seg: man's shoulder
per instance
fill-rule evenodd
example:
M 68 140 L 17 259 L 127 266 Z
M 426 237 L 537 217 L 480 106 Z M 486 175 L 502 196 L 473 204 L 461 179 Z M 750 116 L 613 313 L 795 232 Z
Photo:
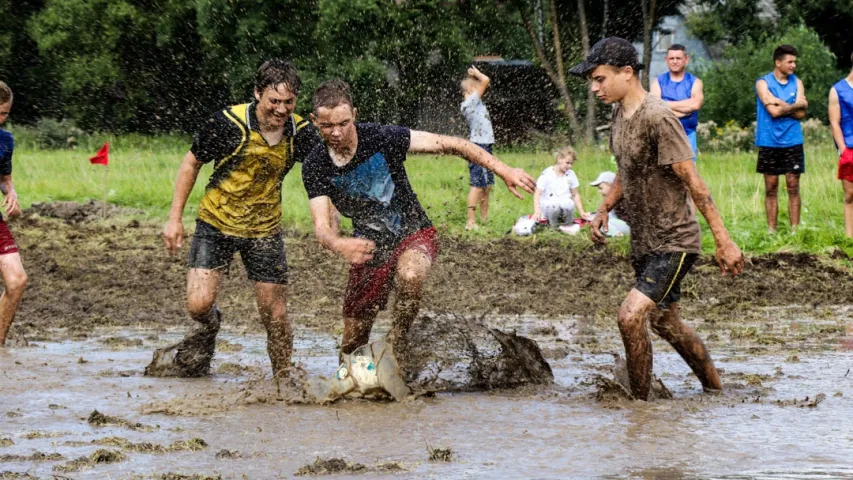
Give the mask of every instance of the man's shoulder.
M 303 169 L 308 166 L 312 166 L 316 167 L 320 165 L 329 158 L 328 150 L 325 143 L 321 142 L 317 143 L 306 156 L 303 162 Z

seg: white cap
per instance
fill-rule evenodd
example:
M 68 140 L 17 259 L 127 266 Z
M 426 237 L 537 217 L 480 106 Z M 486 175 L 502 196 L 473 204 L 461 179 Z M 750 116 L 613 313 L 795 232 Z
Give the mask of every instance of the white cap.
M 613 184 L 616 178 L 616 174 L 610 171 L 606 171 L 599 174 L 595 181 L 591 182 L 589 185 L 596 186 L 602 183 L 608 183 Z

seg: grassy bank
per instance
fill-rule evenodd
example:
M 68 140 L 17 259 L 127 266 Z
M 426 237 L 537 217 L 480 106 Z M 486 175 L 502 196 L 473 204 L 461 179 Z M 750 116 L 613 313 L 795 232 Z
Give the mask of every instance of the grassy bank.
M 780 188 L 780 234 L 768 235 L 764 218 L 762 177 L 754 172 L 755 153 L 702 154 L 698 163 L 700 172 L 709 185 L 727 226 L 738 244 L 748 252 L 802 251 L 827 254 L 837 247 L 853 256 L 853 241 L 846 239 L 843 230 L 842 189 L 836 177 L 836 154 L 834 148 L 807 148 L 807 173 L 802 177 L 803 224 L 796 234 L 790 235 L 787 226 L 787 194 Z M 492 197 L 490 222 L 473 233 L 464 232 L 468 177 L 465 161 L 452 157 L 412 156 L 408 164 L 408 172 L 416 192 L 433 221 L 439 228 L 452 234 L 488 238 L 504 235 L 519 216 L 532 212 L 532 200 L 528 194 L 522 202 L 511 196 L 499 180 Z M 182 145 L 172 139 L 162 143 L 118 139 L 114 144 L 110 167 L 109 202 L 145 210 L 152 219 L 164 220 L 170 204 L 175 175 L 188 144 Z M 103 166 L 90 165 L 87 159 L 95 150 L 55 151 L 34 150 L 23 145 L 16 151 L 14 177 L 23 206 L 46 201 L 99 199 L 103 197 L 105 173 Z M 581 193 L 586 210 L 594 209 L 600 200 L 597 190 L 587 184 L 602 170 L 616 170 L 609 153 L 604 148 L 591 148 L 582 151 L 574 169 L 582 182 Z M 283 192 L 284 222 L 304 231 L 312 227 L 298 165 L 285 181 Z M 507 153 L 498 155 L 507 163 L 524 168 L 535 177 L 554 161 L 550 153 Z M 185 217 L 188 223 L 194 215 L 212 167 L 205 166 L 190 199 Z M 705 227 L 704 246 L 706 251 L 714 250 L 712 238 Z M 575 239 L 566 239 L 572 245 L 584 245 L 589 238 L 582 233 Z M 626 241 L 617 241 L 615 248 L 626 249 Z M 561 234 L 548 232 L 543 235 L 559 238 Z

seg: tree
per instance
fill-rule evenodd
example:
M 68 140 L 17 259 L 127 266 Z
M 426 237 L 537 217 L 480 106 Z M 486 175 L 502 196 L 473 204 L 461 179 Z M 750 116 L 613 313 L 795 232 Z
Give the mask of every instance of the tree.
M 850 32 L 853 21 L 853 0 L 777 0 L 776 4 L 782 17 L 782 21 L 790 25 L 796 25 L 803 24 L 815 31 L 837 57 L 839 67 L 847 71 L 852 66 L 850 57 L 853 52 L 853 36 Z

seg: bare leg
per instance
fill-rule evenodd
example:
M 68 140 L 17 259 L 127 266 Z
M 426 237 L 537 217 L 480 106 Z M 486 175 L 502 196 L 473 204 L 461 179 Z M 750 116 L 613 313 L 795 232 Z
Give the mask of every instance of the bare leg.
M 637 400 L 647 400 L 651 386 L 653 361 L 651 340 L 649 336 L 646 324 L 646 318 L 655 306 L 653 301 L 636 289 L 632 289 L 620 307 L 618 318 L 618 324 L 625 348 L 626 354 L 626 361 L 632 394 Z
M 0 256 L 0 272 L 5 286 L 5 290 L 0 298 L 0 347 L 4 346 L 6 338 L 19 306 L 28 281 L 27 275 L 22 265 L 21 255 L 16 252 Z
M 800 175 L 795 173 L 788 173 L 785 178 L 786 182 L 786 187 L 788 195 L 788 206 L 789 218 L 793 232 L 796 230 L 800 222 L 801 202 L 799 187 L 799 181 Z
M 846 236 L 853 239 L 853 182 L 842 180 L 842 184 L 844 192 L 844 210 L 845 228 Z
M 466 229 L 472 229 L 476 224 L 476 209 L 483 194 L 483 189 L 471 186 L 469 192 L 467 202 L 467 218 Z
M 407 353 L 408 347 L 408 331 L 419 311 L 423 285 L 428 276 L 432 263 L 429 257 L 421 250 L 411 249 L 403 252 L 397 262 L 396 281 L 396 299 L 393 322 L 389 337 L 399 364 L 404 364 L 403 359 Z
M 293 346 L 293 335 L 291 323 L 287 320 L 286 309 L 286 285 L 259 282 L 255 282 L 254 286 L 261 320 L 267 331 L 267 349 L 271 361 L 274 377 L 279 378 L 287 376 L 291 365 Z
M 671 344 L 674 348 L 690 367 L 699 379 L 706 390 L 722 390 L 721 380 L 708 351 L 701 339 L 691 327 L 681 320 L 678 303 L 674 303 L 661 312 L 653 312 L 650 316 L 651 326 L 659 336 Z
M 480 205 L 480 217 L 483 222 L 487 222 L 489 214 L 489 200 L 490 196 L 491 184 L 483 190 L 479 205 Z
M 775 233 L 777 230 L 778 204 L 778 184 L 779 180 L 778 176 L 765 174 L 764 176 L 765 184 L 765 209 L 768 226 L 771 233 Z
M 189 314 L 199 325 L 189 332 L 180 343 L 175 354 L 175 362 L 189 376 L 195 376 L 207 374 L 215 349 L 215 339 L 220 327 L 220 320 L 218 311 L 215 306 L 215 301 L 220 287 L 223 274 L 215 270 L 192 268 L 188 274 L 188 298 L 187 305 Z

